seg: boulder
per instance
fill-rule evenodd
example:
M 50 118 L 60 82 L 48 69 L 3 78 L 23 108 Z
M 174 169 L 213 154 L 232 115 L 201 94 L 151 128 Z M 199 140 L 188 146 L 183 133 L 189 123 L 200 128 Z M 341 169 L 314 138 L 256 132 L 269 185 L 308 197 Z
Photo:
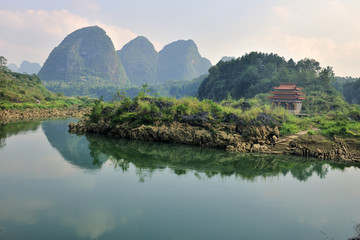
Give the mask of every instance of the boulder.
M 197 126 L 203 126 L 207 123 L 209 122 L 208 112 L 201 112 L 196 114 L 190 115 L 185 115 L 181 116 L 180 122 L 190 124 L 188 125 Z

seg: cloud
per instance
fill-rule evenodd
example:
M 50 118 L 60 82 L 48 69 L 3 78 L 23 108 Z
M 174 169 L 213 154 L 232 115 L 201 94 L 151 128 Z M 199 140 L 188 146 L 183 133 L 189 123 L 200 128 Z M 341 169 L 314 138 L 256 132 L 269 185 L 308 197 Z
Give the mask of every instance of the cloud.
M 116 50 L 119 50 L 120 48 L 131 40 L 138 36 L 137 35 L 129 30 L 119 27 L 115 25 L 107 25 L 100 22 L 97 22 L 94 24 L 102 28 L 106 31 L 107 35 L 111 38 L 114 44 Z
M 6 222 L 8 221 L 17 223 L 28 224 L 34 224 L 39 221 L 40 217 L 38 212 L 50 209 L 54 204 L 52 201 L 43 199 L 38 197 L 32 198 L 33 197 L 19 198 L 12 196 L 7 196 L 4 198 L 0 198 L 0 220 Z
M 355 41 L 337 42 L 329 38 L 309 37 L 287 34 L 283 34 L 279 32 L 279 33 L 262 37 L 243 39 L 241 46 L 247 46 L 248 51 L 254 50 L 259 51 L 276 53 L 281 56 L 283 56 L 288 59 L 292 58 L 296 61 L 306 58 L 313 58 L 321 63 L 322 67 L 331 66 L 337 75 L 344 76 L 351 76 L 358 77 L 359 75 L 358 67 L 356 67 L 356 63 L 358 63 L 360 50 L 360 41 Z
M 273 7 L 272 9 L 273 11 L 276 15 L 281 17 L 282 18 L 289 18 L 291 15 L 291 13 L 289 9 L 285 7 L 276 6 L 278 7 Z
M 95 25 L 102 27 L 113 41 L 116 49 L 121 48 L 127 42 L 136 37 L 136 34 L 122 27 L 114 25 L 110 25 L 97 21 L 89 20 L 64 9 L 56 11 L 36 10 L 16 11 L 0 10 L 0 32 L 8 34 L 3 34 L 0 40 L 0 54 L 6 57 L 9 63 L 15 62 L 19 65 L 24 60 L 34 61 L 42 64 L 53 49 L 70 33 L 80 28 Z
M 88 209 L 85 211 L 77 212 L 76 215 L 73 212 L 63 216 L 62 219 L 63 222 L 70 227 L 75 229 L 76 233 L 82 238 L 96 239 L 105 233 L 110 231 L 114 229 L 116 225 L 116 222 L 113 216 L 113 213 L 106 209 Z

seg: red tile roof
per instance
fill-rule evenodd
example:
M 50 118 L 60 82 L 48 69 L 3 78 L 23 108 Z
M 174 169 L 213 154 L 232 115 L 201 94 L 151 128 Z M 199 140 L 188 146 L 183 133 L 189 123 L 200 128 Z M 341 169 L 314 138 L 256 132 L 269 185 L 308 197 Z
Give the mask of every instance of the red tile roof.
M 273 92 L 269 92 L 273 94 L 288 95 L 303 95 L 305 94 L 301 92 L 291 91 L 286 91 L 288 92 L 282 91 L 277 91 Z
M 278 87 L 273 87 L 274 89 L 281 90 L 298 90 L 298 91 L 302 90 L 302 88 L 298 88 L 297 89 L 296 84 L 280 84 L 280 86 Z
M 277 96 L 268 96 L 268 98 L 275 99 L 283 99 L 288 100 L 286 99 L 292 100 L 296 99 L 301 100 L 305 100 L 306 98 L 307 97 L 293 96 L 289 97 Z

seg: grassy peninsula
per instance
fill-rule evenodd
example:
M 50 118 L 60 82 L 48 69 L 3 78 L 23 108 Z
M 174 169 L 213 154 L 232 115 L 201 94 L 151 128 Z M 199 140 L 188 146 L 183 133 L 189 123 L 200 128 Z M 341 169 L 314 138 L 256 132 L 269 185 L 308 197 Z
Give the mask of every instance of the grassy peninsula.
M 148 90 L 145 86 L 138 96 L 132 99 L 123 95 L 118 94 L 118 101 L 110 102 L 105 102 L 100 99 L 96 101 L 90 113 L 78 123 L 69 125 L 70 131 L 78 133 L 91 132 L 99 133 L 126 138 L 189 144 L 221 148 L 231 151 L 245 152 L 286 153 L 330 159 L 357 161 L 358 153 L 353 152 L 349 149 L 359 147 L 360 129 L 360 123 L 348 116 L 360 113 L 359 108 L 346 104 L 342 112 L 333 112 L 301 118 L 294 116 L 282 108 L 271 108 L 271 104 L 259 96 L 251 99 L 225 100 L 218 103 L 211 100 L 200 100 L 193 97 L 189 97 L 180 99 L 149 96 Z M 287 136 L 302 131 L 307 131 L 305 135 L 287 142 L 288 146 L 280 149 L 277 144 Z M 313 141 L 324 143 L 317 145 L 315 149 L 310 146 Z M 352 139 L 350 148 L 343 139 Z

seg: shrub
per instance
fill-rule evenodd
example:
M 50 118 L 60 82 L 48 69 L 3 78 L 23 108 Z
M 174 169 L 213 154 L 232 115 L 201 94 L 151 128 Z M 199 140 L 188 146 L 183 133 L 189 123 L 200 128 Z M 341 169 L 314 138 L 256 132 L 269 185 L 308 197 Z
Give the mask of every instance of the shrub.
M 308 130 L 307 134 L 310 135 L 315 135 L 317 133 L 315 131 L 309 130 Z
M 280 134 L 283 135 L 287 135 L 296 133 L 300 131 L 297 125 L 290 123 L 284 123 L 281 125 Z
M 103 107 L 102 103 L 103 101 L 103 97 L 99 97 L 101 98 L 97 100 L 95 100 L 93 108 L 91 110 L 90 114 L 88 115 L 90 119 L 91 122 L 97 123 L 99 120 L 101 116 L 101 114 Z

